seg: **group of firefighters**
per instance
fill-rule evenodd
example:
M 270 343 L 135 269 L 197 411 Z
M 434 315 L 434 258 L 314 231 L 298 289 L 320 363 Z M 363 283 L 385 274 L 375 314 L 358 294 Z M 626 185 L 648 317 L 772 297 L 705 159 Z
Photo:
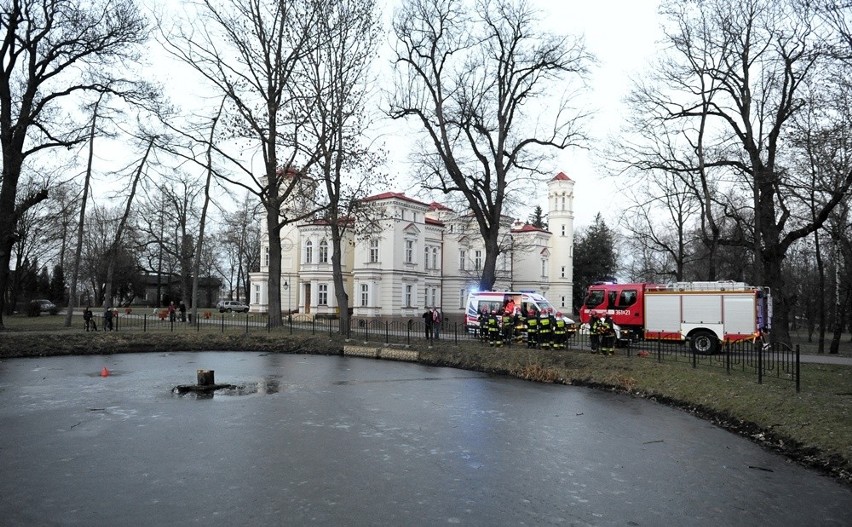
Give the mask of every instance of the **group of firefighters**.
M 550 310 L 542 311 L 531 308 L 526 312 L 510 300 L 501 310 L 483 307 L 479 314 L 480 340 L 487 343 L 492 347 L 500 347 L 514 343 L 526 344 L 527 348 L 556 349 L 566 349 L 568 340 L 573 333 L 569 329 L 561 312 L 554 312 Z M 607 355 L 614 355 L 616 336 L 614 324 L 610 315 L 591 318 L 589 325 L 592 352 Z
M 541 312 L 532 308 L 525 312 L 510 300 L 504 307 L 502 313 L 495 309 L 482 308 L 479 315 L 480 339 L 493 347 L 500 347 L 504 344 L 525 343 L 528 348 L 556 349 L 566 349 L 567 341 L 571 334 L 562 313 L 549 311 Z

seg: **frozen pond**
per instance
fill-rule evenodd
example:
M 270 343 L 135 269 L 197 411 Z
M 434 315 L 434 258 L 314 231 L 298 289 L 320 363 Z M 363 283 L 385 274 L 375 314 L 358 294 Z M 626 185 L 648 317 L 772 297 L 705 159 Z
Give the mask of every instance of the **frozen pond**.
M 14 359 L 0 362 L 0 522 L 4 525 L 165 525 L 180 524 L 245 525 L 443 525 L 850 525 L 852 490 L 687 414 L 647 401 L 570 386 L 537 384 L 457 370 L 386 361 L 341 357 L 211 352 Z M 242 387 L 207 399 L 172 394 L 173 386 L 195 383 L 197 369 L 215 369 L 216 381 Z M 99 376 L 105 366 L 111 375 Z

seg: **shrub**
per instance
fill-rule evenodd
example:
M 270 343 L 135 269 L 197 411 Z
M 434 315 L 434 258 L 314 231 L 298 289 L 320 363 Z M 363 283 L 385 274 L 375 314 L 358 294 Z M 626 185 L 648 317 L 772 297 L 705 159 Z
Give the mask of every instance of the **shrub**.
M 26 316 L 31 317 L 36 317 L 40 316 L 41 312 L 41 307 L 38 302 L 32 301 L 27 304 L 26 311 Z

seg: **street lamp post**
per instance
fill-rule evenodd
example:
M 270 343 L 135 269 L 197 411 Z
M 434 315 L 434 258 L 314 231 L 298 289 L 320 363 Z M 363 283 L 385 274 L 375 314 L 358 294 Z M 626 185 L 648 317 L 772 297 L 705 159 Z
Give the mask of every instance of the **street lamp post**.
M 288 318 L 292 312 L 291 309 L 292 302 L 291 298 L 292 298 L 290 293 L 289 292 L 290 284 L 285 280 L 283 287 L 284 290 L 287 296 L 288 302 Z
M 288 324 L 290 328 L 291 334 L 292 332 L 291 313 L 290 305 L 291 306 L 290 296 L 289 289 L 289 283 L 285 280 L 283 287 L 284 290 L 287 295 L 288 301 Z

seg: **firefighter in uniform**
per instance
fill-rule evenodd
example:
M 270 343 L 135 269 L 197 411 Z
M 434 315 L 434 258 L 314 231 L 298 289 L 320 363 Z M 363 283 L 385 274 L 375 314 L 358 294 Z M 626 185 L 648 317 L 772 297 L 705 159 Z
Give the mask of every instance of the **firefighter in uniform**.
M 599 325 L 601 326 L 600 335 L 600 350 L 603 355 L 614 355 L 615 335 L 614 325 L 610 316 L 606 315 L 604 318 L 599 320 Z
M 479 323 L 479 336 L 480 342 L 485 343 L 488 338 L 488 333 L 487 322 L 488 316 L 486 308 L 482 308 L 479 313 L 478 319 Z
M 487 319 L 488 336 L 489 346 L 494 347 L 502 347 L 502 338 L 500 324 L 496 310 L 492 310 Z
M 534 310 L 530 309 L 528 313 L 527 322 L 526 321 L 527 329 L 527 348 L 536 348 L 538 341 L 538 318 Z
M 524 337 L 524 333 L 526 329 L 526 319 L 523 312 L 520 308 L 516 308 L 514 318 L 513 316 L 514 330 L 514 340 L 519 344 L 523 343 Z
M 589 321 L 590 345 L 592 353 L 597 353 L 600 345 L 600 333 L 601 327 L 599 327 L 600 318 L 594 315 L 592 315 Z
M 543 310 L 539 315 L 538 326 L 539 324 L 538 333 L 538 338 L 539 346 L 543 349 L 550 349 L 552 338 L 552 327 L 550 314 Z
M 557 312 L 553 329 L 553 336 L 554 334 L 553 343 L 553 349 L 565 349 L 567 344 L 566 333 L 566 324 L 561 312 Z
M 515 307 L 514 303 L 511 299 L 505 307 L 502 319 L 502 332 L 503 342 L 509 345 L 512 345 L 514 327 L 515 325 L 513 319 L 515 312 Z

